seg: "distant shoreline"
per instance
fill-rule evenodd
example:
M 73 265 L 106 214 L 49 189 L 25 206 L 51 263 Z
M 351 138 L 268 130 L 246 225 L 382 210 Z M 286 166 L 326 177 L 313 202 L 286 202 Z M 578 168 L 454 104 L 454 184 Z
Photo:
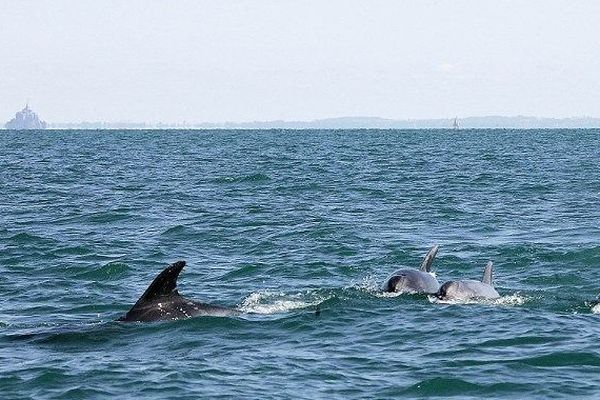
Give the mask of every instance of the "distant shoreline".
M 268 121 L 236 122 L 206 123 L 156 123 L 119 121 L 115 122 L 64 122 L 48 123 L 47 129 L 64 130 L 161 130 L 165 129 L 182 130 L 263 130 L 267 129 L 306 130 L 352 129 L 429 130 L 436 129 L 440 130 L 453 129 L 454 118 L 400 120 L 371 117 L 342 117 L 307 121 L 284 121 L 280 120 Z M 474 129 L 600 129 L 600 118 L 592 117 L 550 118 L 519 116 L 512 117 L 498 116 L 456 118 L 461 130 Z
M 277 128 L 273 127 L 269 128 L 227 128 L 171 127 L 121 128 L 117 127 L 105 128 L 62 128 L 30 129 L 16 130 L 12 129 L 0 128 L 0 131 L 11 132 L 24 132 L 28 131 L 37 132 L 81 131 L 94 131 L 99 132 L 122 131 L 183 131 L 200 132 L 237 131 L 241 132 L 276 131 L 363 131 L 367 132 L 372 131 L 427 131 L 450 132 L 487 131 L 553 131 L 576 130 L 586 131 L 589 130 L 600 130 L 600 127 L 528 127 L 524 128 L 514 127 L 492 127 L 470 128 L 462 128 L 457 130 L 450 128 L 367 128 L 363 127 L 343 128 Z

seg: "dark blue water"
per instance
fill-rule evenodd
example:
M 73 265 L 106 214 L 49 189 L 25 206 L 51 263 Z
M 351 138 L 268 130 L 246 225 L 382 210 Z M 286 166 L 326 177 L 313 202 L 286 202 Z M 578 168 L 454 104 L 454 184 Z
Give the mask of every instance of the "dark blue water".
M 600 397 L 600 315 L 593 314 L 591 301 L 600 293 L 600 130 L 502 131 L 457 131 L 66 131 L 20 132 L 0 131 L 0 389 L 2 398 L 273 398 L 410 398 L 414 397 L 503 398 Z M 399 266 L 418 266 L 431 244 L 441 245 L 434 267 L 439 280 L 479 278 L 488 259 L 495 262 L 495 282 L 502 299 L 482 304 L 440 304 L 419 296 L 385 297 L 377 288 Z M 188 263 L 180 277 L 179 291 L 190 298 L 244 309 L 242 317 L 207 317 L 163 323 L 127 324 L 112 322 L 128 310 L 164 266 L 182 258 Z

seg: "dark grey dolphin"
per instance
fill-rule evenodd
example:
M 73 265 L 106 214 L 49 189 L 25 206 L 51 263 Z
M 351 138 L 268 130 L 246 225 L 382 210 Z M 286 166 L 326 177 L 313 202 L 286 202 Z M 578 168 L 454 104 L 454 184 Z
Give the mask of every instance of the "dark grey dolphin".
M 438 280 L 430 273 L 432 263 L 438 251 L 439 246 L 435 244 L 429 251 L 422 262 L 419 270 L 413 269 L 403 269 L 395 271 L 386 281 L 383 285 L 384 292 L 392 292 L 414 294 L 433 294 L 437 292 L 440 286 Z
M 500 297 L 500 296 L 493 286 L 492 281 L 493 263 L 489 261 L 484 270 L 484 274 L 481 282 L 473 280 L 469 280 L 449 281 L 444 283 L 436 294 L 436 297 L 441 300 L 456 300 L 460 301 L 484 299 L 495 299 Z
M 237 310 L 230 308 L 202 303 L 190 300 L 181 296 L 176 289 L 178 276 L 185 265 L 185 261 L 178 261 L 165 269 L 157 276 L 144 293 L 130 310 L 125 315 L 118 319 L 118 321 L 132 322 L 143 322 L 184 319 L 199 316 L 229 316 L 241 314 Z

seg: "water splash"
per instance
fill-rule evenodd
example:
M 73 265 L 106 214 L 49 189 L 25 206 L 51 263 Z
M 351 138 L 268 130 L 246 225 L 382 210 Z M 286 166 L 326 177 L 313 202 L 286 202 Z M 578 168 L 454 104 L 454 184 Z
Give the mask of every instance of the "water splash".
M 509 306 L 520 306 L 535 299 L 533 297 L 524 295 L 518 292 L 511 295 L 502 296 L 498 299 L 494 300 L 494 303 L 498 305 Z
M 434 296 L 428 296 L 428 300 L 432 303 L 441 304 L 479 304 L 493 306 L 520 306 L 533 299 L 532 297 L 524 295 L 518 292 L 513 294 L 500 297 L 496 299 L 463 299 L 441 300 Z
M 332 297 L 314 295 L 309 292 L 293 294 L 288 294 L 281 292 L 259 291 L 251 294 L 243 300 L 239 310 L 246 313 L 263 314 L 268 314 L 283 313 L 298 309 L 314 307 L 327 300 Z
M 390 292 L 380 291 L 372 294 L 375 296 L 381 298 L 393 298 L 405 295 L 405 293 L 399 292 Z
M 379 283 L 373 275 L 369 275 L 364 277 L 360 281 L 351 283 L 343 288 L 345 290 L 352 289 L 371 294 L 376 296 L 381 293 L 381 289 Z

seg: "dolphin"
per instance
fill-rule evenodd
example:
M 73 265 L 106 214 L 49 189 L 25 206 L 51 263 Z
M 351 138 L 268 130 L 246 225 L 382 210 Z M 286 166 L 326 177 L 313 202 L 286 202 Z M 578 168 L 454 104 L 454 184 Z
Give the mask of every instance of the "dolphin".
M 120 317 L 117 321 L 130 322 L 143 322 L 184 319 L 199 316 L 232 316 L 239 315 L 240 312 L 232 308 L 198 302 L 187 299 L 181 296 L 176 289 L 178 275 L 186 264 L 186 261 L 177 261 L 166 268 L 157 276 L 139 299 L 134 305 L 124 316 Z
M 492 285 L 492 276 L 493 264 L 490 260 L 485 267 L 483 277 L 481 282 L 473 280 L 468 280 L 450 281 L 446 282 L 441 286 L 436 294 L 436 297 L 441 300 L 458 300 L 460 301 L 482 299 L 495 299 L 501 297 Z
M 395 271 L 386 281 L 382 287 L 385 292 L 392 292 L 414 294 L 435 294 L 438 290 L 440 286 L 439 282 L 430 272 L 433 261 L 438 251 L 439 246 L 435 245 L 428 252 L 422 262 L 419 270 L 413 269 L 403 269 Z

